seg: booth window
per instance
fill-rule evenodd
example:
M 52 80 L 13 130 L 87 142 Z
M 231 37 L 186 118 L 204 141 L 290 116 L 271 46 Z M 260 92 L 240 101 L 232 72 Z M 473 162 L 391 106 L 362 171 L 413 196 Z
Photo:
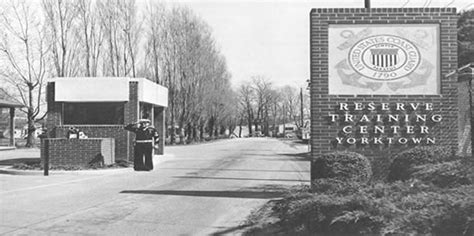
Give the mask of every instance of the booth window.
M 144 103 L 140 103 L 140 118 L 143 119 L 151 119 L 151 117 L 152 105 L 150 104 Z
M 88 125 L 92 124 L 96 125 L 117 124 L 124 124 L 124 103 L 118 102 L 97 103 L 93 102 L 89 102 L 87 103 L 64 103 L 64 124 L 84 125 Z

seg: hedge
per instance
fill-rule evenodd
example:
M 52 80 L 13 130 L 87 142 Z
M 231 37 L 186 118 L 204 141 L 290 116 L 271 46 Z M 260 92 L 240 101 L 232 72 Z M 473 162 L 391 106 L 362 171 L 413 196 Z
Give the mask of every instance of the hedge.
M 351 152 L 336 152 L 332 153 L 325 154 L 319 157 L 312 161 L 311 168 L 311 180 L 328 178 L 333 179 L 338 179 L 346 181 L 367 182 L 371 178 L 372 174 L 371 165 L 368 159 L 362 155 L 357 153 Z

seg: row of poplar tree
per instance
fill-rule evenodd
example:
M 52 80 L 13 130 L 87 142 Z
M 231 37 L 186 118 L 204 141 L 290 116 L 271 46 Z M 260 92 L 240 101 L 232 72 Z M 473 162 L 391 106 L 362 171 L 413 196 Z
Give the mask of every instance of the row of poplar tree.
M 169 106 L 167 110 L 167 120 L 168 134 L 173 144 L 179 136 L 182 142 L 185 136 L 188 141 L 218 136 L 235 125 L 236 96 L 231 87 L 230 78 L 225 59 L 219 50 L 212 36 L 210 27 L 190 10 L 180 6 L 167 6 L 151 1 L 140 7 L 132 0 L 54 0 L 30 1 L 12 0 L 1 3 L 0 22 L 0 79 L 9 84 L 10 91 L 25 105 L 24 111 L 28 120 L 27 146 L 33 145 L 36 122 L 44 118 L 45 114 L 44 94 L 46 79 L 50 77 L 92 77 L 101 76 L 124 77 L 144 77 L 163 85 L 169 89 Z

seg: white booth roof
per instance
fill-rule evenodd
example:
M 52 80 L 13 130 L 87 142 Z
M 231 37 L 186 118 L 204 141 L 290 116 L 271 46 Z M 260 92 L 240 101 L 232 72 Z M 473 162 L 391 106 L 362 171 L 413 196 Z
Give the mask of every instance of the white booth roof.
M 168 89 L 162 86 L 144 78 L 111 77 L 63 77 L 59 78 L 52 78 L 47 82 L 55 82 L 55 101 L 60 102 L 125 102 L 129 100 L 129 82 L 134 81 L 138 81 L 138 101 L 148 103 L 159 106 L 167 107 L 168 101 Z

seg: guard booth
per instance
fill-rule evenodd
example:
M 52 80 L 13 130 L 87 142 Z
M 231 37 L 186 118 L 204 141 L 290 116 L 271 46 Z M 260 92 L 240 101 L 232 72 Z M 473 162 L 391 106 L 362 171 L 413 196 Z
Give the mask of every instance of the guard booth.
M 135 134 L 123 130 L 126 124 L 133 123 L 140 119 L 150 119 L 160 135 L 159 148 L 154 150 L 156 156 L 164 154 L 165 116 L 165 109 L 168 103 L 168 89 L 144 78 L 105 77 L 83 78 L 73 77 L 75 78 L 54 78 L 49 80 L 47 86 L 47 102 L 48 112 L 46 121 L 47 137 L 42 140 L 41 151 L 42 161 L 47 154 L 50 165 L 86 165 L 96 158 L 101 153 L 105 164 L 111 164 L 118 160 L 133 160 L 134 147 L 133 142 Z M 75 130 L 76 135 L 71 136 L 71 130 Z M 77 131 L 81 131 L 84 135 L 77 135 Z

